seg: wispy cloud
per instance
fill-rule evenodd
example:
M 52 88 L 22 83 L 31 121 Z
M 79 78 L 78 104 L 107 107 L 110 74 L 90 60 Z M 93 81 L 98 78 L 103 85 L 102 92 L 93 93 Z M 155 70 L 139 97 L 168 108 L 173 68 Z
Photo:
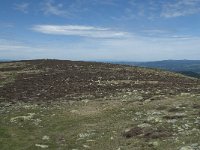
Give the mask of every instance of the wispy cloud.
M 163 5 L 163 8 L 161 13 L 161 17 L 170 18 L 184 16 L 192 15 L 195 14 L 200 13 L 200 0 L 176 0 L 175 2 L 167 3 Z
M 142 1 L 136 0 L 128 1 L 128 6 L 122 10 L 121 16 L 115 16 L 111 18 L 114 18 L 116 20 L 130 20 L 144 18 L 151 20 L 157 19 L 160 18 L 166 18 L 168 19 L 173 18 L 198 14 L 200 13 L 200 0 L 175 0 L 163 1 L 149 0 L 144 2 Z
M 68 11 L 62 7 L 64 7 L 65 6 L 61 3 L 55 3 L 54 0 L 46 0 L 42 5 L 42 11 L 43 11 L 45 15 L 53 15 L 62 16 L 66 16 L 70 15 Z
M 108 38 L 110 39 L 100 38 L 101 39 L 91 38 L 81 39 L 75 42 L 66 42 L 67 39 L 55 42 L 48 41 L 48 44 L 44 43 L 27 42 L 21 42 L 9 40 L 4 40 L 0 39 L 0 56 L 3 58 L 7 58 L 11 59 L 16 58 L 27 58 L 31 59 L 36 58 L 55 58 L 77 60 L 96 60 L 103 59 L 111 60 L 142 61 L 156 60 L 167 59 L 199 59 L 200 53 L 200 46 L 198 43 L 200 42 L 200 38 L 191 36 L 187 38 L 183 36 L 173 35 L 175 36 L 159 38 L 161 37 L 148 37 L 135 35 L 127 38 Z M 82 27 L 82 29 L 91 29 L 88 27 Z M 107 28 L 103 29 L 101 27 L 101 31 L 108 30 Z M 90 28 L 93 29 L 93 27 Z
M 125 32 L 123 32 L 112 30 L 108 28 L 104 28 L 91 26 L 87 26 L 73 25 L 36 25 L 32 27 L 32 30 L 42 33 L 47 34 L 59 35 L 76 36 L 92 38 L 124 38 L 129 36 L 129 34 Z
M 98 13 L 98 11 L 96 11 L 94 12 L 93 8 L 96 7 L 100 8 L 101 6 L 104 10 L 104 6 L 112 8 L 118 6 L 119 2 L 118 0 L 81 0 L 65 1 L 61 1 L 59 2 L 55 0 L 43 0 L 45 1 L 41 2 L 41 8 L 42 12 L 46 15 L 54 15 L 62 17 L 69 17 L 67 18 L 74 17 L 80 17 L 81 14 L 82 16 L 84 12 L 91 12 L 91 14 Z
M 11 39 L 0 38 L 0 58 L 9 59 L 31 59 L 42 58 L 46 58 L 50 57 L 50 56 L 48 56 L 47 52 L 50 53 L 51 51 L 51 56 L 53 58 L 53 50 L 51 50 L 47 45 L 46 47 L 42 45 L 30 43 L 22 42 L 24 41 L 19 41 Z
M 18 10 L 19 11 L 24 13 L 28 13 L 29 3 L 17 3 L 19 4 L 14 4 L 14 9 Z
M 4 22 L 0 22 L 0 27 L 3 28 L 10 28 L 14 27 L 14 24 L 12 23 Z
M 9 51 L 22 50 L 26 49 L 30 49 L 30 46 L 27 45 L 23 43 L 12 40 L 2 39 L 0 39 L 0 51 L 6 51 L 4 50 Z
M 113 6 L 117 6 L 117 0 L 90 0 L 90 4 L 91 3 L 98 5 L 106 5 Z

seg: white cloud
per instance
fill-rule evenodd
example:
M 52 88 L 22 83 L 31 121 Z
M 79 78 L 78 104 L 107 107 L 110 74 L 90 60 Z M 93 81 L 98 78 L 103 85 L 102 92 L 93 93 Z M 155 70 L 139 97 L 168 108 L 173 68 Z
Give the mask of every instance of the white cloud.
M 14 26 L 14 24 L 12 23 L 4 22 L 0 22 L 0 27 L 3 28 L 13 28 Z
M 117 6 L 117 2 L 118 4 L 117 0 L 90 0 L 90 3 L 92 3 L 98 5 L 104 5 L 113 6 Z M 88 0 L 88 1 L 89 1 L 89 0 Z
M 45 0 L 45 4 L 44 2 L 42 6 L 42 11 L 43 11 L 45 15 L 51 15 L 64 16 L 68 16 L 69 14 L 69 12 L 65 9 L 63 8 L 63 4 L 61 3 L 55 3 L 54 0 L 47 0 L 46 2 Z
M 7 58 L 11 59 L 16 58 L 25 58 L 29 59 L 44 58 L 70 59 L 73 60 L 113 60 L 136 61 L 148 61 L 152 60 L 173 59 L 200 59 L 200 44 L 200 38 L 196 37 L 192 37 L 184 38 L 184 36 L 177 36 L 158 38 L 160 37 L 147 37 L 137 35 L 126 38 L 112 38 L 108 39 L 100 38 L 101 39 L 92 38 L 80 39 L 82 40 L 72 42 L 68 42 L 67 39 L 55 42 L 49 41 L 46 43 L 23 43 L 14 41 L 6 40 L 0 40 L 0 54 L 1 58 Z M 84 28 L 89 28 L 88 26 Z
M 4 39 L 0 39 L 0 52 L 3 51 L 11 51 L 16 53 L 17 54 L 19 52 L 23 52 L 21 51 L 28 52 L 33 51 L 37 52 L 42 50 L 46 50 L 45 49 L 44 47 L 40 47 L 39 45 L 39 47 L 35 45 L 31 45 L 26 43 L 13 40 Z
M 3 59 L 28 59 L 45 58 L 49 57 L 51 56 L 47 56 L 50 50 L 49 48 L 41 45 L 28 43 L 16 41 L 17 40 L 5 39 L 0 38 L 0 58 Z M 50 54 L 53 56 L 53 53 Z
M 151 20 L 162 18 L 169 18 L 167 19 L 173 18 L 198 14 L 200 13 L 200 0 L 170 0 L 168 1 L 150 0 L 143 2 L 142 0 L 142 2 L 138 0 L 129 0 L 128 3 L 127 7 L 122 10 L 121 12 L 121 16 L 112 16 L 113 19 L 121 21 L 122 20 L 130 20 L 144 18 Z
M 144 30 L 141 32 L 151 35 L 159 35 L 157 34 L 162 35 L 167 35 L 173 33 L 171 31 L 158 29 L 146 29 L 148 30 Z
M 167 3 L 163 4 L 162 12 L 161 13 L 161 17 L 170 18 L 184 16 L 192 15 L 195 14 L 200 13 L 200 0 L 176 0 L 174 3 L 170 2 L 172 3 Z
M 34 26 L 33 26 L 32 30 L 42 33 L 46 34 L 61 35 L 74 36 L 78 36 L 92 38 L 124 38 L 129 36 L 129 34 L 125 32 L 120 32 L 113 30 L 112 30 L 108 28 L 103 28 L 91 26 L 87 26 L 73 25 L 36 25 Z
M 15 9 L 24 13 L 28 13 L 29 3 L 21 3 L 19 4 L 15 4 L 14 7 Z

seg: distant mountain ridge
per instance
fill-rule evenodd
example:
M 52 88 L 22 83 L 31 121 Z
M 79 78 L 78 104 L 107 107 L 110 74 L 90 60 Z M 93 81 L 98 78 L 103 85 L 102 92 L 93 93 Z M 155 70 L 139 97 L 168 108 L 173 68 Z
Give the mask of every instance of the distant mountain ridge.
M 137 64 L 137 65 L 146 67 L 150 67 L 164 69 L 174 71 L 190 71 L 198 73 L 200 73 L 200 60 L 165 60 L 163 61 L 147 62 L 145 62 Z
M 162 61 L 143 62 L 114 62 L 112 63 L 120 64 L 136 66 L 152 68 L 168 70 L 169 71 L 177 72 L 188 76 L 200 78 L 200 60 L 164 60 Z
M 7 59 L 0 59 L 0 62 L 6 62 L 11 61 L 13 60 Z

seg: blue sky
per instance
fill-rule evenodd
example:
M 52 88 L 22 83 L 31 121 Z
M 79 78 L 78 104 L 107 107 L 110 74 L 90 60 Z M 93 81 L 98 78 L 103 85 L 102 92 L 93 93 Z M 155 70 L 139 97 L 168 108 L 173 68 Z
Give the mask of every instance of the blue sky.
M 168 59 L 200 59 L 200 0 L 0 0 L 0 59 L 26 59 L 49 58 L 78 60 L 104 60 L 127 61 L 148 61 Z

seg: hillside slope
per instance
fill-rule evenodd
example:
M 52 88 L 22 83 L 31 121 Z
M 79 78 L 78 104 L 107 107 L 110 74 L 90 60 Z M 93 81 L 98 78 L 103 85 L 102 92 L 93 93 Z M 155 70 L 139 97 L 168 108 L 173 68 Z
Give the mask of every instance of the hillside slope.
M 114 94 L 121 91 L 131 91 L 136 90 L 141 91 L 144 98 L 146 99 L 156 94 L 176 94 L 182 92 L 192 92 L 196 93 L 198 90 L 197 85 L 199 84 L 199 80 L 197 80 L 168 72 L 133 67 L 99 63 L 75 62 L 71 61 L 49 60 L 37 60 L 33 61 L 26 61 L 10 63 L 1 63 L 0 72 L 1 70 L 0 82 L 5 82 L 11 78 L 12 82 L 8 81 L 9 83 L 0 88 L 1 97 L 13 101 L 46 100 L 67 99 L 80 98 L 78 99 L 103 97 Z
M 128 150 L 132 149 L 137 150 L 163 150 L 163 148 L 173 150 L 186 150 L 184 149 L 196 150 L 200 149 L 200 82 L 199 80 L 170 72 L 122 65 L 118 65 L 99 63 L 52 60 L 34 60 L 30 61 L 24 61 L 0 63 L 0 150 L 31 150 L 40 149 L 83 150 L 91 149 L 98 150 Z

